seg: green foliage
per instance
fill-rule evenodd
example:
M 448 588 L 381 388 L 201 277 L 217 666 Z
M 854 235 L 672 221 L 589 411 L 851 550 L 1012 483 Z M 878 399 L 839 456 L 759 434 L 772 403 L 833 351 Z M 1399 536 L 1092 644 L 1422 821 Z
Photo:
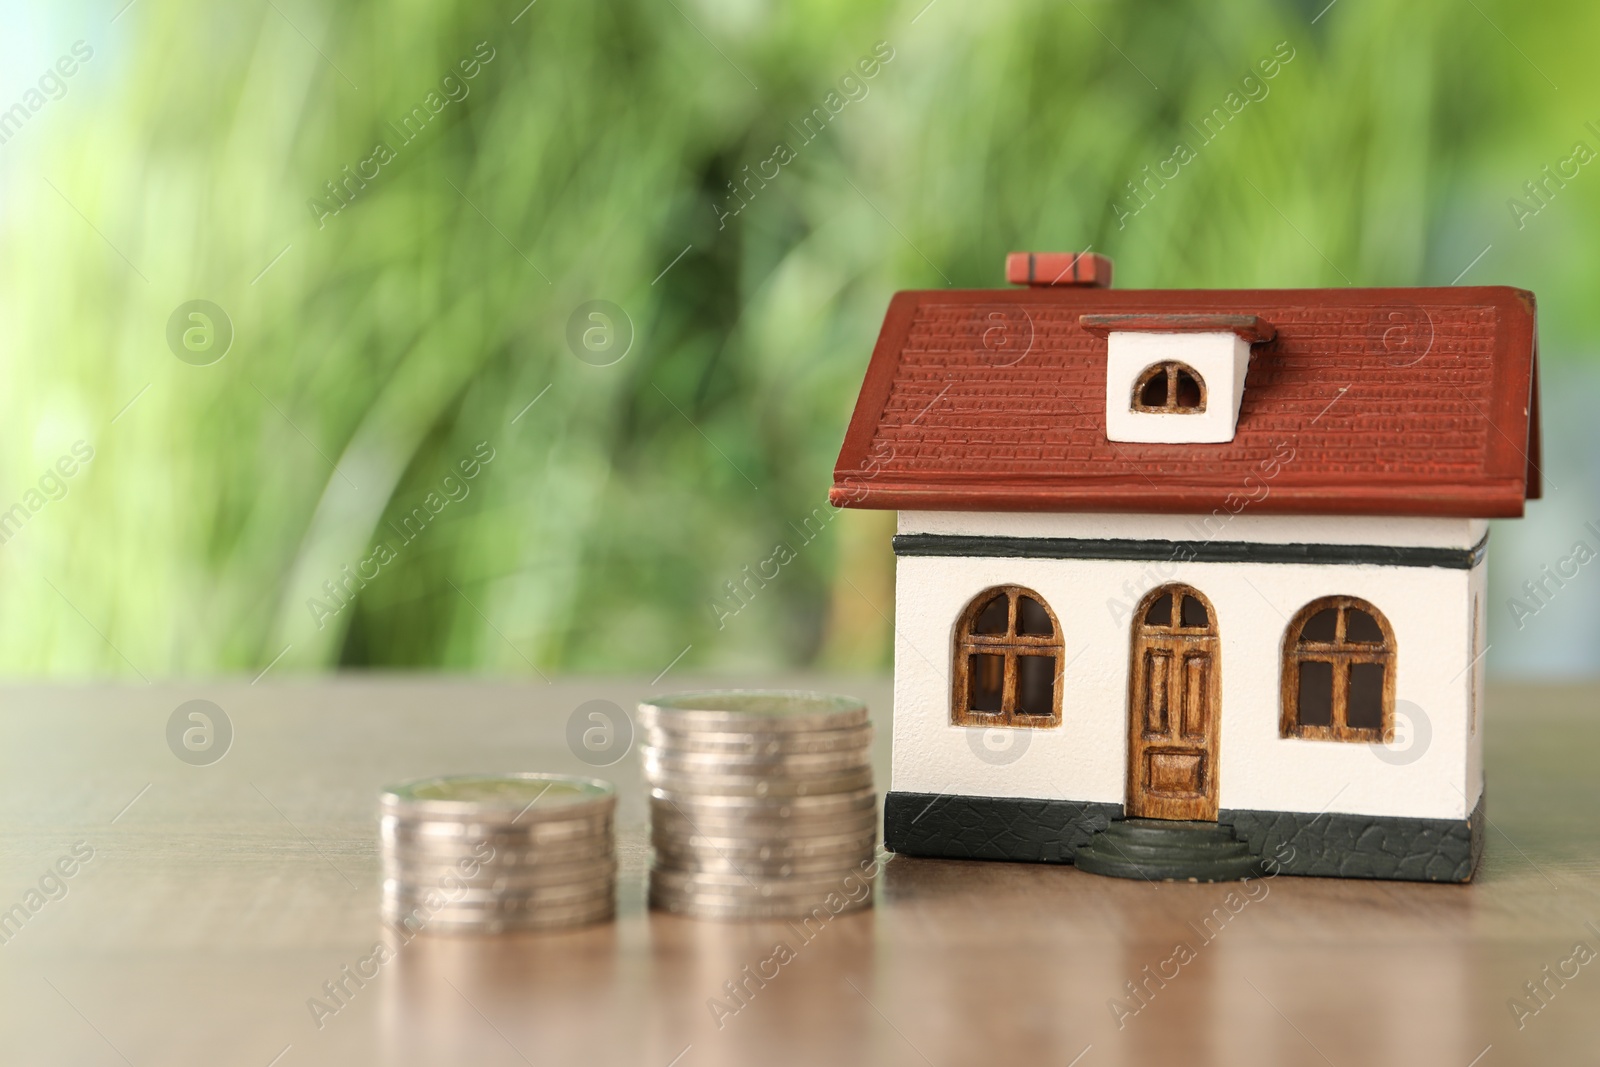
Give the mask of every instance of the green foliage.
M 278 0 L 274 5 L 138 4 L 112 22 L 88 7 L 34 30 L 40 69 L 80 36 L 96 50 L 69 88 L 0 149 L 5 195 L 0 293 L 6 507 L 80 438 L 95 455 L 0 551 L 0 669 L 19 674 L 161 674 L 259 670 L 287 647 L 278 671 L 345 665 L 656 672 L 690 645 L 680 667 L 886 664 L 893 588 L 885 515 L 827 513 L 830 469 L 888 296 L 898 287 L 998 286 L 1007 250 L 1096 248 L 1116 259 L 1119 287 L 1447 284 L 1488 244 L 1466 281 L 1523 284 L 1577 308 L 1553 317 L 1556 337 L 1593 327 L 1574 288 L 1595 275 L 1594 250 L 1574 235 L 1598 204 L 1587 168 L 1519 229 L 1504 202 L 1591 134 L 1580 109 L 1594 66 L 1576 51 L 1598 17 L 1587 6 L 1534 15 L 1509 5 L 1336 3 L 1320 4 L 836 2 L 537 3 L 520 13 L 461 3 Z M 210 367 L 179 362 L 164 341 L 172 309 L 195 297 L 220 303 L 236 329 L 231 351 Z M 614 301 L 631 319 L 633 346 L 619 363 L 593 366 L 568 350 L 568 318 L 590 300 Z M 394 555 L 344 608 L 322 586 L 371 559 L 382 542 Z M 1193 155 L 1170 180 L 1140 184 L 1183 144 Z M 493 456 L 469 481 L 459 469 L 485 441 Z M 783 546 L 791 551 L 773 579 L 748 580 Z M 409 543 L 396 531 L 420 506 L 428 524 Z M 875 50 L 891 57 L 868 79 L 857 66 Z

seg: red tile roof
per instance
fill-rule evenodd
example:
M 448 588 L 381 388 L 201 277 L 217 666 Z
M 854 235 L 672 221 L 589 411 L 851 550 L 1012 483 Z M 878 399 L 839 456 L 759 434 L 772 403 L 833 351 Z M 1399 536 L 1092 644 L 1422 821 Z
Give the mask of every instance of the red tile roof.
M 836 467 L 831 499 L 836 506 L 914 510 L 1210 512 L 1248 498 L 1251 513 L 1503 517 L 1519 515 L 1540 489 L 1534 297 L 1509 287 L 1289 290 L 1147 291 L 1060 287 L 1019 290 L 906 291 L 892 298 Z M 1081 315 L 1256 315 L 1277 334 L 1254 348 L 1234 441 L 1223 444 L 1136 444 L 1109 442 L 1105 434 L 1106 332 L 1081 325 Z

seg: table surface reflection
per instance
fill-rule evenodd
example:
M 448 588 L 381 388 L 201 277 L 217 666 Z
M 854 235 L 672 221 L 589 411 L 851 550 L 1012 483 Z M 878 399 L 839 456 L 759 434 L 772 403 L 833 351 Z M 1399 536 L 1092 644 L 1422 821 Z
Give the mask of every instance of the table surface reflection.
M 597 773 L 618 782 L 621 881 L 617 922 L 566 932 L 488 938 L 417 936 L 348 994 L 332 1015 L 309 1006 L 380 940 L 374 798 L 380 784 L 425 774 L 474 769 L 590 770 L 567 748 L 567 716 L 589 699 L 631 707 L 643 695 L 707 680 L 499 682 L 431 677 L 364 676 L 275 683 L 6 688 L 0 756 L 0 909 L 24 908 L 0 950 L 0 1062 L 24 1064 L 657 1064 L 1146 1064 L 1493 1064 L 1589 1062 L 1600 1034 L 1600 775 L 1600 687 L 1492 686 L 1487 721 L 1490 823 L 1485 861 L 1471 887 L 1280 877 L 1209 924 L 1233 886 L 1141 883 L 1096 877 L 1067 867 L 886 858 L 876 908 L 812 925 L 701 922 L 647 911 L 645 796 L 636 752 Z M 223 760 L 200 767 L 176 759 L 166 737 L 172 711 L 189 699 L 208 699 L 226 711 L 235 735 Z M 887 783 L 889 684 L 886 679 L 762 679 L 861 695 L 875 708 L 880 791 Z

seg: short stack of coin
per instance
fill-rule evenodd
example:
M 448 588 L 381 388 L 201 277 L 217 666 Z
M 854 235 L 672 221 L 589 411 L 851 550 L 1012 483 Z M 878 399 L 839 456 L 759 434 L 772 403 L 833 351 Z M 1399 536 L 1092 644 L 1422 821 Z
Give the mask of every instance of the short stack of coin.
M 849 698 L 798 692 L 730 691 L 678 695 L 640 705 L 645 770 L 651 789 L 652 862 L 649 901 L 658 908 L 707 918 L 752 919 L 807 915 L 829 897 L 851 909 L 871 903 L 870 869 L 877 839 L 877 815 L 870 760 L 872 733 L 865 704 Z
M 616 875 L 614 828 L 615 792 L 611 784 L 597 779 L 533 773 L 466 775 L 422 779 L 383 789 L 380 795 L 380 834 L 383 872 L 382 909 L 385 920 L 415 929 L 485 933 L 570 926 L 607 920 L 614 915 Z

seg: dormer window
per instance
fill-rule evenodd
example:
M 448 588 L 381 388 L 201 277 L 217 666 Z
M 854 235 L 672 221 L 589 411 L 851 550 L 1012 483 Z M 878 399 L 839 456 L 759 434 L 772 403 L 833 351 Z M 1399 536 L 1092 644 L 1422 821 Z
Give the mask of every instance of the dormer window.
M 1148 367 L 1140 376 L 1133 391 L 1131 409 L 1136 412 L 1190 414 L 1203 413 L 1206 407 L 1205 381 L 1192 367 L 1177 361 L 1165 361 Z
M 1106 336 L 1106 438 L 1111 441 L 1158 444 L 1222 444 L 1234 440 L 1253 345 L 1272 341 L 1276 330 L 1256 315 L 1132 312 L 1080 315 L 1080 324 L 1086 331 Z

